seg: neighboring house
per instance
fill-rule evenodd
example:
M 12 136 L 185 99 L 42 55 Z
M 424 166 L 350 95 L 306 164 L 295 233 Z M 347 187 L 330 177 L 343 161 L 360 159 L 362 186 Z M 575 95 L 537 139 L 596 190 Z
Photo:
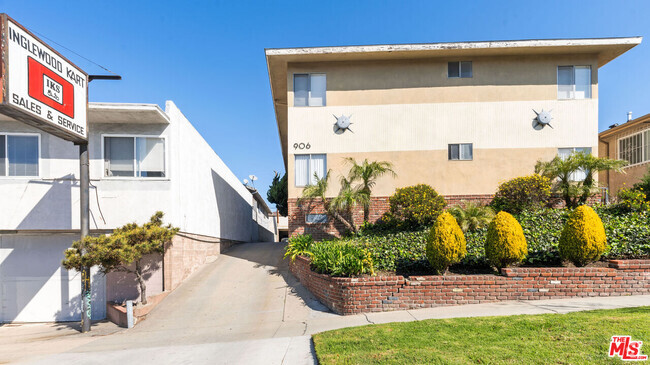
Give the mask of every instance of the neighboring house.
M 604 131 L 599 134 L 599 156 L 615 159 L 621 159 L 627 161 L 629 165 L 624 168 L 624 173 L 620 173 L 612 171 L 602 172 L 599 175 L 599 180 L 602 185 L 608 188 L 610 196 L 614 197 L 622 187 L 631 187 L 641 179 L 645 174 L 649 172 L 650 164 L 650 113 L 633 120 L 631 118 L 631 113 L 628 113 L 628 119 L 626 123 L 612 125 L 609 129 Z
M 331 170 L 333 174 L 327 196 L 334 197 L 339 189 L 339 177 L 347 172 L 344 157 L 392 162 L 398 178 L 384 177 L 374 186 L 371 219 L 377 219 L 387 208 L 386 200 L 397 188 L 422 183 L 430 184 L 451 203 L 467 200 L 489 201 L 500 182 L 519 176 L 532 174 L 537 160 L 545 160 L 577 150 L 595 152 L 598 147 L 598 69 L 641 42 L 641 38 L 622 38 L 537 40 L 274 49 L 265 51 L 282 151 L 289 182 L 289 234 L 310 233 L 318 238 L 340 235 L 344 227 L 327 220 L 322 207 L 300 208 L 295 204 L 304 187 Z M 539 124 L 536 111 L 551 118 L 550 127 Z M 359 224 L 362 217 L 359 208 L 354 220 Z
M 258 227 L 256 236 L 254 232 L 254 236 L 253 241 L 274 242 L 278 241 L 278 228 L 276 220 L 274 218 L 273 213 L 259 193 L 255 188 L 245 185 L 246 187 L 252 195 L 253 199 L 252 203 L 253 209 L 253 221 L 256 222 Z
M 130 222 L 145 223 L 156 210 L 165 212 L 165 220 L 181 230 L 163 257 L 155 254 L 148 258 L 147 290 L 149 295 L 172 290 L 201 265 L 216 258 L 222 250 L 234 243 L 258 240 L 260 229 L 254 218 L 253 197 L 173 103 L 168 101 L 164 112 L 157 105 L 90 103 L 88 111 L 91 191 L 90 196 L 91 234 L 110 233 L 112 229 Z M 79 163 L 76 145 L 0 115 L 0 306 L 0 322 L 63 321 L 80 320 L 80 274 L 62 269 L 61 264 L 65 251 L 79 236 Z M 105 277 L 93 269 L 92 301 L 92 319 L 105 318 L 106 301 L 120 301 L 139 298 L 134 276 L 120 273 L 111 273 Z

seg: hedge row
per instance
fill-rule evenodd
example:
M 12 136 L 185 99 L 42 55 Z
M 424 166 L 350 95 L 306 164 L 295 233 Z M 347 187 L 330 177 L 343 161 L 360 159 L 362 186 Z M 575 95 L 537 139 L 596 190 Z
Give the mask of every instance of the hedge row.
M 341 239 L 361 246 L 369 252 L 373 260 L 375 270 L 387 271 L 410 272 L 427 271 L 426 248 L 426 238 L 429 230 L 425 229 L 420 231 L 377 234 L 363 234 L 357 237 Z M 558 245 L 562 230 L 570 212 L 570 209 L 543 209 L 531 212 L 524 211 L 515 216 L 523 228 L 528 245 L 528 255 L 523 262 L 524 265 L 542 266 L 553 266 L 561 264 Z M 610 249 L 603 255 L 604 259 L 646 258 L 650 257 L 650 212 L 630 212 L 620 216 L 604 207 L 595 207 L 596 211 L 603 221 Z M 486 234 L 486 228 L 466 233 L 467 254 L 460 264 L 468 267 L 481 268 L 489 267 L 485 256 L 484 245 Z

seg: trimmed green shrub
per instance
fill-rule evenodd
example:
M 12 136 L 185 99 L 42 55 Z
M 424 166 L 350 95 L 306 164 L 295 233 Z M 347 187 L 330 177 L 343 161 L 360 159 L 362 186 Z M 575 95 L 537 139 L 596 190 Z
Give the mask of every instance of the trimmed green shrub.
M 405 275 L 410 274 L 425 274 L 434 272 L 426 257 L 426 240 L 430 230 L 425 230 L 372 234 L 365 233 L 359 237 L 346 238 L 345 241 L 362 246 L 371 255 L 375 269 L 383 271 L 395 271 Z M 534 212 L 525 211 L 515 215 L 523 230 L 527 245 L 528 254 L 521 264 L 532 266 L 556 266 L 561 264 L 562 260 L 559 253 L 558 245 L 563 228 L 572 209 L 554 209 L 546 208 Z M 608 259 L 637 259 L 650 258 L 650 212 L 631 212 L 623 214 L 615 214 L 608 206 L 596 206 L 595 209 L 604 224 L 608 243 L 611 249 L 602 256 Z M 459 262 L 462 266 L 482 270 L 488 263 L 485 253 L 486 228 L 480 228 L 475 231 L 465 232 L 467 255 Z
M 437 219 L 430 231 L 428 236 L 427 243 L 426 254 L 430 264 L 438 274 L 444 274 L 450 265 L 458 262 L 467 254 L 465 237 L 456 220 L 450 213 L 444 211 Z
M 297 256 L 311 256 L 310 248 L 313 243 L 312 235 L 306 234 L 304 235 L 297 235 L 289 238 L 288 243 L 285 249 L 285 253 L 284 258 L 290 258 L 291 261 L 294 261 Z
M 433 224 L 446 205 L 444 198 L 437 193 L 430 185 L 422 184 L 398 189 L 389 199 L 390 210 L 388 215 L 386 215 L 386 220 L 395 220 L 403 222 L 406 226 L 417 227 L 427 227 Z
M 311 266 L 313 270 L 319 273 L 335 276 L 355 276 L 365 274 L 374 275 L 372 259 L 369 253 L 360 246 L 343 241 L 323 241 L 314 243 L 311 247 Z
M 546 176 L 534 175 L 518 177 L 507 181 L 500 184 L 497 192 L 493 200 L 490 205 L 495 209 L 499 211 L 503 210 L 515 214 L 525 210 L 534 210 L 539 209 L 547 205 L 551 196 L 551 181 Z
M 488 260 L 498 269 L 504 268 L 511 264 L 519 262 L 523 260 L 528 253 L 526 240 L 521 226 L 513 216 L 506 212 L 499 212 L 492 221 L 488 227 L 485 243 L 485 253 Z
M 579 267 L 584 266 L 589 263 L 598 260 L 607 248 L 607 242 L 605 230 L 602 222 L 600 218 L 593 209 L 584 205 L 577 208 L 571 214 L 564 227 L 558 247 L 562 258 L 570 261 Z

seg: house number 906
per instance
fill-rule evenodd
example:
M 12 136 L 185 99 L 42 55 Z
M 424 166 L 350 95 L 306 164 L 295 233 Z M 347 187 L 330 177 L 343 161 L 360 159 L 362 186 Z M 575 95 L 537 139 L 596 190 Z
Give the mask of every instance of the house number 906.
M 310 149 L 311 146 L 310 143 L 294 143 L 293 147 L 295 148 L 293 149 L 299 149 L 301 150 L 306 149 Z

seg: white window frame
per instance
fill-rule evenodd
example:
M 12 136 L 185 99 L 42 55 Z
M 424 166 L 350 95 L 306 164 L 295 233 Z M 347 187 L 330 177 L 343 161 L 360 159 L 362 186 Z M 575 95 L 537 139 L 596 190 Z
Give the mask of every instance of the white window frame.
M 473 78 L 473 61 L 470 61 L 466 60 L 464 61 L 448 61 L 447 64 L 448 69 L 447 70 L 447 77 L 452 79 L 467 78 Z M 471 69 L 470 76 L 466 77 L 462 77 L 462 63 L 464 62 L 469 62 L 471 65 Z M 458 63 L 458 68 L 459 72 L 458 76 L 450 76 L 449 73 L 449 63 Z
M 311 154 L 295 154 L 294 157 L 294 186 L 296 187 L 300 187 L 300 188 L 308 186 L 311 182 L 311 180 L 314 174 L 311 170 L 311 160 L 313 155 L 322 155 L 324 156 L 323 169 L 324 169 L 323 173 L 323 177 L 328 173 L 327 166 L 327 154 L 323 153 L 315 153 Z M 307 181 L 308 181 L 307 185 L 298 185 L 297 182 L 297 176 L 295 172 L 296 167 L 295 164 L 295 156 L 309 156 L 308 165 L 309 168 L 309 172 Z
M 591 65 L 558 65 L 556 69 L 556 84 L 557 100 L 585 100 L 593 98 L 593 93 L 592 80 L 593 76 L 592 72 L 593 72 Z M 575 98 L 576 92 L 576 80 L 575 73 L 576 67 L 585 67 L 589 68 L 590 72 L 589 89 L 589 98 Z M 559 79 L 559 71 L 560 67 L 571 67 L 573 72 L 572 73 L 572 85 L 571 96 L 568 98 L 559 98 L 560 89 L 559 91 L 560 86 Z
M 327 74 L 324 72 L 297 72 L 293 73 L 293 77 L 292 82 L 294 98 L 293 105 L 295 107 L 323 107 L 327 106 Z M 309 101 L 311 94 L 311 81 L 312 75 L 325 75 L 325 93 L 323 99 L 323 105 L 309 105 Z M 295 105 L 295 75 L 307 75 L 307 92 L 306 105 L 299 106 Z
M 629 164 L 624 167 L 625 168 L 641 165 L 650 162 L 650 159 L 645 160 L 646 150 L 645 152 L 646 144 L 646 136 L 645 138 L 646 132 L 650 132 L 650 129 L 646 129 L 621 137 L 616 140 L 616 153 L 617 159 L 621 159 L 620 142 L 621 140 L 636 136 L 640 134 L 641 136 L 641 162 L 633 164 Z
M 450 143 L 449 142 L 447 151 L 448 155 L 448 161 L 473 161 L 474 150 L 473 143 Z M 471 146 L 472 158 L 468 159 L 462 159 L 461 156 L 461 145 L 469 145 Z M 459 147 L 459 158 L 457 159 L 451 159 L 449 155 L 449 147 L 453 145 L 458 145 Z
M 159 135 L 123 134 L 101 134 L 101 153 L 102 175 L 102 179 L 115 180 L 144 180 L 148 181 L 163 180 L 170 180 L 169 163 L 169 147 L 167 142 L 167 136 Z M 136 160 L 137 152 L 137 144 L 135 140 L 137 138 L 154 138 L 163 139 L 164 143 L 165 175 L 164 177 L 142 177 L 136 176 L 131 177 L 127 176 L 106 176 L 105 163 L 106 156 L 105 155 L 105 138 L 111 137 L 134 138 L 134 156 L 133 163 L 135 176 L 137 174 L 137 164 Z
M 15 132 L 17 133 L 9 132 L 0 132 L 0 136 L 5 136 L 5 176 L 0 176 L 0 179 L 13 179 L 28 180 L 41 177 L 42 166 L 41 149 L 41 133 L 29 133 Z M 38 139 L 37 146 L 38 144 L 38 175 L 34 176 L 9 176 L 8 171 L 9 171 L 8 140 L 7 136 L 36 136 Z

